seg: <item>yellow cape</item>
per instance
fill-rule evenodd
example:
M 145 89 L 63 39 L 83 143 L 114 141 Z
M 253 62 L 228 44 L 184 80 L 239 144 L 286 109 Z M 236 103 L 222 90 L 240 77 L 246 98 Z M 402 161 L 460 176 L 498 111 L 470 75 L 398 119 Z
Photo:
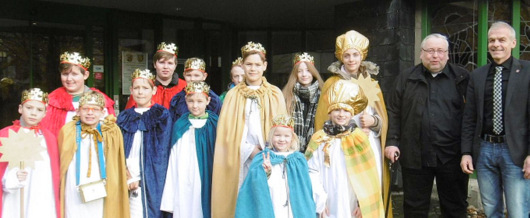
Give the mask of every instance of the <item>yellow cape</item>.
M 268 132 L 271 127 L 273 117 L 280 114 L 286 114 L 285 100 L 281 91 L 279 88 L 267 82 L 263 76 L 263 82 L 260 88 L 254 91 L 248 88 L 244 82 L 239 84 L 228 92 L 224 100 L 219 118 L 213 168 L 212 191 L 212 218 L 221 218 L 234 217 L 236 204 L 238 193 L 238 189 L 240 162 L 240 146 L 243 136 L 243 132 L 245 124 L 245 107 L 247 98 L 257 98 L 259 102 L 261 114 L 262 134 L 266 142 L 268 138 Z
M 106 186 L 107 196 L 104 200 L 104 218 L 129 217 L 130 212 L 129 207 L 128 191 L 123 143 L 123 139 L 120 128 L 115 124 L 116 118 L 112 115 L 108 115 L 105 119 L 101 127 L 102 134 L 104 142 L 104 154 L 105 158 L 107 179 L 106 180 Z M 76 136 L 76 119 L 62 127 L 60 131 L 58 141 L 60 157 L 60 172 L 61 184 L 60 188 L 61 198 L 61 217 L 64 217 L 65 208 L 64 195 L 66 178 L 66 174 L 69 166 L 77 149 Z
M 363 217 L 384 217 L 384 206 L 380 187 L 380 183 L 374 154 L 371 150 L 370 144 L 367 136 L 360 128 L 356 128 L 353 132 L 347 132 L 346 135 L 329 136 L 322 130 L 315 133 L 312 137 L 308 145 L 305 155 L 308 160 L 313 156 L 313 152 L 317 150 L 323 144 L 332 143 L 333 139 L 337 138 L 341 138 L 341 149 L 344 154 L 344 158 L 350 184 L 354 191 L 358 199 L 361 212 Z
M 383 190 L 382 195 L 384 202 L 385 209 L 387 207 L 387 203 L 390 203 L 389 207 L 388 218 L 392 218 L 392 206 L 391 202 L 387 202 L 387 197 L 390 186 L 390 175 L 389 166 L 387 160 L 384 156 L 384 152 L 388 127 L 388 118 L 385 103 L 381 92 L 379 92 L 378 96 L 380 100 L 375 102 L 375 109 L 377 113 L 382 119 L 382 127 L 380 136 L 381 146 L 381 152 L 383 163 Z M 329 119 L 327 111 L 329 105 L 322 99 L 327 99 L 322 96 L 326 95 L 328 89 L 336 82 L 342 78 L 337 75 L 335 75 L 326 80 L 323 86 L 320 99 L 319 100 L 315 117 L 315 132 L 321 130 L 325 121 Z M 379 85 L 376 87 L 380 89 Z M 351 79 L 354 81 L 357 79 Z

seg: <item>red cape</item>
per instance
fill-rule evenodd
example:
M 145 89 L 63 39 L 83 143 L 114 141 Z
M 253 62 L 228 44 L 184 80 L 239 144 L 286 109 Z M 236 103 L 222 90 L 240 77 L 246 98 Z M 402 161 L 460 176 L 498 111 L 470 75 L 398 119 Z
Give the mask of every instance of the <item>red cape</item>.
M 49 94 L 49 99 L 46 116 L 43 119 L 40 124 L 42 127 L 50 131 L 57 137 L 61 128 L 65 125 L 65 121 L 67 112 L 72 111 L 76 111 L 72 103 L 74 98 L 68 93 L 64 87 L 60 87 Z M 106 108 L 109 114 L 115 115 L 114 106 L 114 101 L 102 92 L 95 88 L 89 88 L 92 90 L 103 94 L 106 100 Z
M 56 212 L 58 218 L 60 217 L 59 185 L 60 181 L 59 162 L 59 157 L 56 137 L 49 131 L 41 127 L 41 131 L 46 141 L 47 149 L 50 160 L 52 176 L 52 182 L 55 196 L 55 200 Z M 13 125 L 6 127 L 0 130 L 0 137 L 8 137 L 9 129 L 18 132 L 21 127 L 20 124 L 20 120 L 13 121 Z M 8 164 L 7 162 L 0 162 L 0 178 L 4 178 L 3 177 L 5 172 Z M 3 190 L 4 189 L 0 188 L 0 217 L 2 213 L 3 199 Z M 1 179 L 0 180 L 0 185 L 3 185 Z M 1 141 L 0 144 L 1 147 Z

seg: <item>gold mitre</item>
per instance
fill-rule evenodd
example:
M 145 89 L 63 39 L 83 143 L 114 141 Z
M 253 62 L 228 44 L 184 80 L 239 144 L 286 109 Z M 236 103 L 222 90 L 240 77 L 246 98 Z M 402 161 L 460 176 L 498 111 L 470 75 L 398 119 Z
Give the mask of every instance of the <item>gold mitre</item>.
M 368 52 L 369 40 L 365 36 L 354 30 L 351 30 L 337 37 L 336 42 L 336 49 L 335 54 L 336 58 L 342 62 L 342 56 L 345 51 L 349 49 L 353 48 L 357 50 L 361 53 L 363 61 L 366 57 Z
M 232 62 L 232 67 L 237 66 L 241 66 L 243 63 L 242 57 L 238 57 L 237 59 Z
M 79 101 L 79 107 L 90 104 L 91 105 L 95 105 L 105 108 L 105 100 L 104 95 L 95 91 L 90 91 L 88 92 L 84 92 Z
M 189 82 L 185 88 L 186 95 L 191 94 L 198 93 L 202 93 L 206 95 L 207 96 L 209 96 L 210 86 L 204 82 L 191 82 L 190 84 Z
M 242 55 L 244 58 L 245 54 L 246 54 L 250 52 L 255 51 L 263 53 L 263 55 L 266 55 L 266 51 L 264 47 L 259 43 L 255 43 L 251 41 L 246 44 L 246 45 L 241 48 Z
M 293 62 L 293 66 L 302 61 L 307 62 L 308 62 L 314 65 L 314 57 L 310 55 L 306 52 L 301 53 L 303 54 L 298 53 L 296 54 L 295 55 Z
M 185 63 L 184 70 L 185 71 L 194 70 L 198 70 L 202 72 L 207 72 L 205 71 L 206 65 L 204 61 L 205 60 L 195 57 L 191 57 L 193 58 L 188 58 Z
M 67 63 L 74 64 L 86 70 L 90 67 L 90 59 L 87 57 L 82 57 L 79 53 L 75 52 L 70 53 L 68 52 L 64 52 L 60 57 L 60 63 Z
M 178 54 L 178 47 L 173 43 L 166 44 L 165 42 L 161 42 L 158 46 L 157 49 L 159 50 L 156 52 L 163 51 L 168 52 L 175 55 L 176 57 Z
M 343 109 L 350 112 L 352 116 L 358 114 L 366 108 L 368 101 L 362 90 L 360 86 L 349 80 L 338 80 L 332 87 L 327 90 L 327 95 L 323 96 L 325 101 L 329 102 L 328 110 L 328 114 L 334 110 L 339 109 Z
M 141 70 L 137 68 L 133 73 L 132 76 L 132 81 L 134 82 L 135 79 L 142 78 L 146 79 L 152 83 L 154 82 L 155 78 L 155 76 L 151 73 L 149 69 L 147 69 Z
M 22 93 L 21 102 L 23 104 L 28 101 L 31 100 L 39 101 L 45 104 L 45 106 L 48 102 L 48 93 L 44 92 L 39 88 L 32 88 L 28 90 L 24 90 Z
M 294 119 L 291 117 L 287 115 L 282 114 L 274 117 L 272 121 L 272 127 L 276 127 L 278 126 L 285 127 L 293 129 L 294 127 Z

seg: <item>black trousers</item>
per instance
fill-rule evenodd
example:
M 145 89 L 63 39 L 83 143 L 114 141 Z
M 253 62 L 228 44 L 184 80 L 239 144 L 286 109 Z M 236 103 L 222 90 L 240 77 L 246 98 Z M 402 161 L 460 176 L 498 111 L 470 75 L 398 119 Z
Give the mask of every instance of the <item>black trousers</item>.
M 467 204 L 468 175 L 462 172 L 460 165 L 460 157 L 456 157 L 443 165 L 440 161 L 437 167 L 422 167 L 422 169 L 402 168 L 403 187 L 404 195 L 404 217 L 409 218 L 424 217 L 428 217 L 432 189 L 434 179 L 436 179 L 437 188 L 441 211 L 443 217 L 466 217 Z

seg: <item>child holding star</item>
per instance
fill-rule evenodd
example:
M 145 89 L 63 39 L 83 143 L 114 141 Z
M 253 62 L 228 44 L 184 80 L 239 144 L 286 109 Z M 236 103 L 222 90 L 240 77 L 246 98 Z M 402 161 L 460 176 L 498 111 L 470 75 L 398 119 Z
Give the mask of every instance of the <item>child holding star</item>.
M 27 132 L 34 132 L 40 144 L 47 152 L 41 153 L 42 159 L 34 161 L 34 168 L 27 167 L 21 170 L 18 166 L 7 169 L 7 162 L 0 162 L 0 175 L 2 175 L 0 194 L 0 199 L 3 199 L 0 209 L 0 215 L 3 217 L 20 217 L 20 189 L 25 187 L 24 195 L 23 212 L 26 218 L 39 217 L 51 218 L 59 217 L 59 158 L 57 148 L 57 142 L 55 136 L 48 130 L 41 128 L 39 124 L 46 114 L 46 107 L 48 100 L 48 94 L 37 88 L 33 88 L 28 90 L 23 90 L 22 97 L 18 110 L 21 115 L 20 120 L 15 120 L 12 125 L 0 130 L 0 137 L 7 137 L 9 130 L 16 132 L 22 131 Z

